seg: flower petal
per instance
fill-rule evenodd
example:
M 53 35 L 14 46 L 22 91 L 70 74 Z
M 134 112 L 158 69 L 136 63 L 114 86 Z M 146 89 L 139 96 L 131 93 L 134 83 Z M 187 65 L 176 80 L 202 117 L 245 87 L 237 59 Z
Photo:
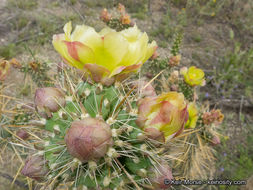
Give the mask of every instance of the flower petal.
M 80 69 L 82 69 L 82 66 L 80 62 L 76 60 L 72 57 L 71 56 L 68 51 L 68 49 L 65 43 L 64 42 L 65 38 L 65 34 L 61 34 L 57 35 L 54 35 L 53 38 L 53 42 L 52 42 L 54 47 L 59 54 L 65 59 L 63 60 L 66 60 L 70 65 Z
M 84 25 L 77 25 L 71 36 L 71 40 L 74 41 L 78 41 L 89 47 L 94 51 L 97 50 L 95 49 L 102 46 L 102 41 L 101 37 L 94 29 L 94 28 Z
M 100 82 L 103 78 L 105 76 L 109 75 L 110 71 L 106 68 L 102 66 L 95 64 L 85 64 L 84 67 L 86 69 L 90 72 L 92 77 L 95 82 Z
M 85 45 L 80 42 L 75 41 L 73 42 L 64 41 L 68 49 L 68 53 L 72 56 L 71 57 L 78 61 L 83 65 L 87 63 L 93 63 L 95 60 L 94 54 L 92 50 L 92 49 Z
M 148 44 L 146 53 L 143 59 L 142 58 L 142 63 L 145 63 L 153 54 L 158 46 L 157 45 L 155 41 L 151 41 L 153 42 L 150 44 Z
M 63 29 L 65 33 L 65 36 L 67 40 L 70 40 L 71 37 L 70 36 L 72 30 L 72 26 L 71 21 L 69 22 L 64 25 L 64 29 Z
M 106 67 L 108 70 L 113 71 L 118 64 L 120 62 L 127 52 L 128 45 L 126 41 L 123 36 L 116 32 L 111 32 L 102 37 L 103 41 L 103 43 L 102 47 L 98 47 L 95 51 L 96 63 L 99 65 Z

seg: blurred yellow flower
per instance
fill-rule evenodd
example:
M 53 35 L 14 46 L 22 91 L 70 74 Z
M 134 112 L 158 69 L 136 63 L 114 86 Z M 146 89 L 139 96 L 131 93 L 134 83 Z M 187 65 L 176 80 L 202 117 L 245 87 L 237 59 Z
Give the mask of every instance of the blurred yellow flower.
M 195 102 L 192 102 L 188 104 L 188 108 L 189 118 L 185 126 L 185 128 L 195 128 L 197 123 L 198 117 L 198 110 L 196 105 Z
M 84 25 L 77 25 L 74 31 L 72 33 L 72 28 L 71 21 L 64 26 L 64 34 L 58 34 L 53 36 L 53 45 L 58 52 L 68 64 L 79 69 L 84 69 L 88 71 L 95 82 L 107 83 L 111 83 L 115 80 L 121 80 L 127 76 L 132 72 L 137 71 L 145 61 L 151 57 L 157 46 L 155 41 L 148 43 L 148 37 L 146 33 L 142 33 L 136 26 L 117 32 L 113 29 L 107 28 L 102 29 L 99 33 L 94 30 L 94 28 Z
M 180 71 L 180 72 L 184 77 L 185 82 L 190 85 L 192 86 L 201 85 L 201 86 L 205 85 L 205 77 L 204 79 L 205 73 L 204 74 L 203 70 L 199 69 L 194 66 L 191 66 L 189 69 L 185 69 L 185 67 L 183 71 Z
M 138 117 L 136 121 L 137 125 L 142 128 L 147 134 L 149 138 L 159 141 L 163 142 L 172 138 L 180 134 L 183 130 L 185 124 L 188 118 L 187 106 L 184 97 L 183 93 L 171 92 L 161 94 L 159 97 L 148 97 L 141 99 L 138 103 Z

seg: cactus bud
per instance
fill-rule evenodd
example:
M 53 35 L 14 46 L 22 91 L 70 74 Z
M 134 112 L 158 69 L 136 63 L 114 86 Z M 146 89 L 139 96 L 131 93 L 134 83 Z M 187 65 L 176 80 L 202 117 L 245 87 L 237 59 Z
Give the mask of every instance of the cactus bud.
M 170 168 L 167 163 L 163 162 L 162 163 L 156 166 L 156 169 L 154 168 L 151 169 L 150 172 L 149 178 L 152 184 L 157 190 L 160 189 L 165 189 L 171 186 L 169 184 L 165 184 L 165 180 L 172 180 L 173 178 L 172 172 Z
M 131 20 L 129 15 L 125 13 L 126 14 L 122 14 L 120 18 L 120 22 L 123 24 L 127 24 L 126 25 L 131 23 Z
M 172 66 L 178 66 L 181 60 L 181 55 L 178 55 L 170 57 L 169 61 L 169 65 Z
M 0 59 L 0 81 L 6 80 L 5 79 L 9 72 L 10 67 L 10 63 L 6 60 L 2 59 Z
M 25 130 L 21 129 L 17 131 L 16 135 L 20 138 L 24 140 L 28 139 L 29 135 Z
M 148 137 L 149 138 L 156 141 L 161 142 L 165 142 L 165 137 L 163 133 L 157 129 L 155 128 L 147 128 L 144 130 L 146 133 L 146 134 Z
M 86 162 L 92 160 L 96 160 L 102 157 L 106 154 L 108 149 L 112 144 L 112 133 L 109 125 L 107 124 L 103 121 L 99 119 L 91 118 L 85 118 L 84 120 L 78 121 L 74 121 L 72 124 L 65 137 L 65 141 L 69 152 L 73 157 L 77 158 L 82 162 Z
M 107 23 L 108 22 L 111 20 L 111 14 L 108 13 L 107 9 L 104 8 L 101 12 L 100 17 L 101 20 Z
M 38 112 L 41 116 L 49 117 L 53 116 L 51 112 L 56 112 L 62 107 L 64 107 L 66 102 L 64 97 L 64 93 L 59 89 L 51 87 L 47 87 L 45 88 L 41 88 L 36 90 L 34 103 L 35 101 L 36 108 Z
M 211 144 L 214 146 L 220 144 L 220 140 L 219 136 L 215 135 L 214 135 L 211 140 Z
M 43 158 L 43 156 L 34 156 L 30 157 L 26 160 L 25 165 L 23 168 L 21 172 L 23 175 L 36 180 L 39 181 L 43 180 L 43 179 L 45 176 L 49 171 L 48 167 L 46 166 L 46 162 Z

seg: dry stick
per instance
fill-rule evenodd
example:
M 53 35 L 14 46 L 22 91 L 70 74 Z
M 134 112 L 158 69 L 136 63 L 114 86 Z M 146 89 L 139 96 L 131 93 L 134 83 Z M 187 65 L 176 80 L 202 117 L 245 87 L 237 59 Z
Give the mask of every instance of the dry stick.
M 137 189 L 137 190 L 141 190 L 141 189 L 138 185 L 134 180 L 130 174 L 129 174 L 118 160 L 117 158 L 115 159 L 116 161 L 125 173 L 130 180 L 135 186 Z
M 10 181 L 13 181 L 15 179 L 13 177 L 6 173 L 4 173 L 0 172 L 0 176 Z M 20 187 L 26 189 L 28 189 L 28 186 L 24 183 L 16 179 L 14 183 L 15 184 Z

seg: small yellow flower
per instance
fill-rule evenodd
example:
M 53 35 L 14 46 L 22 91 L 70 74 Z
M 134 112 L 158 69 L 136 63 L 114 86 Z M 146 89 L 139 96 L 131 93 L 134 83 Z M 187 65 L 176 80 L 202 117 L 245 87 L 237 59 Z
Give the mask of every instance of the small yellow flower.
M 128 76 L 129 74 L 138 70 L 142 65 L 145 62 L 152 56 L 157 46 L 155 41 L 148 43 L 148 37 L 146 33 L 142 33 L 136 26 L 117 32 L 113 29 L 107 28 L 102 29 L 99 33 L 94 30 L 94 28 L 84 25 L 77 25 L 74 31 L 72 33 L 72 28 L 71 21 L 64 26 L 64 34 L 53 35 L 53 44 L 57 52 L 60 53 L 64 61 L 74 67 L 88 71 L 94 81 L 108 85 L 112 84 L 116 80 L 121 80 Z
M 216 0 L 213 0 L 213 3 L 216 3 Z
M 195 102 L 192 102 L 188 104 L 188 108 L 189 118 L 185 126 L 185 128 L 195 128 L 197 123 L 198 117 L 198 110 L 196 105 Z
M 215 16 L 215 12 L 212 12 L 211 15 L 212 17 Z
M 186 72 L 186 69 L 185 69 L 179 73 L 182 73 L 184 77 L 185 82 L 190 85 L 193 86 L 201 85 L 201 86 L 205 85 L 205 77 L 204 79 L 205 73 L 204 74 L 203 70 L 199 69 L 194 66 L 191 66 Z
M 136 121 L 137 125 L 143 129 L 147 134 L 149 138 L 159 141 L 163 142 L 172 138 L 178 135 L 183 131 L 185 123 L 188 119 L 187 105 L 185 101 L 183 93 L 172 92 L 168 92 L 156 97 L 148 97 L 141 99 L 138 103 L 138 117 Z

